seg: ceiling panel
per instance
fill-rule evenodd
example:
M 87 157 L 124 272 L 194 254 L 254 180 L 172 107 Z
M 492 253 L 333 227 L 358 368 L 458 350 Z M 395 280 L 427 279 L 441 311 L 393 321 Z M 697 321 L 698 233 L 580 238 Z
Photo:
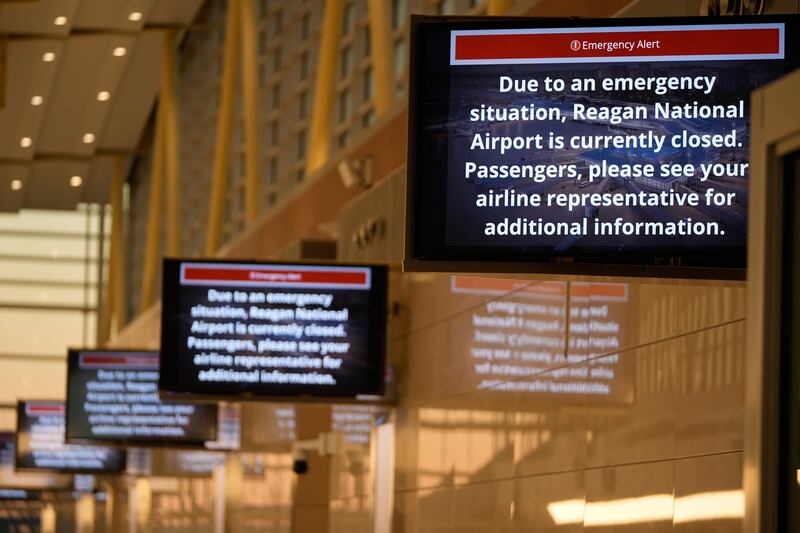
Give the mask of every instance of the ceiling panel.
M 125 157 L 126 172 L 138 147 L 142 132 L 152 112 L 158 89 L 164 26 L 183 26 L 191 24 L 204 0 L 38 0 L 4 5 L 0 12 L 0 34 L 9 33 L 6 104 L 0 113 L 0 211 L 14 211 L 21 208 L 72 209 L 80 202 L 107 202 L 114 153 Z M 81 176 L 82 182 L 78 188 L 70 186 L 70 176 Z M 23 187 L 12 191 L 12 179 L 19 179 Z M 142 19 L 130 20 L 132 12 L 142 12 Z M 22 138 L 30 138 L 30 146 L 23 146 Z M 108 98 L 98 99 L 100 92 Z M 115 49 L 125 50 L 114 54 Z
M 79 35 L 69 37 L 66 42 L 50 100 L 46 107 L 46 113 L 40 135 L 40 140 L 36 145 L 36 152 L 48 154 L 70 154 L 87 156 L 93 153 L 110 107 L 113 101 L 101 102 L 97 100 L 97 92 L 116 87 L 128 60 L 128 54 L 121 57 L 114 56 L 112 52 L 117 46 L 129 50 L 136 40 L 132 35 Z M 83 138 L 85 134 L 95 135 L 95 141 L 85 143 Z
M 167 24 L 188 25 L 193 21 L 204 0 L 175 0 L 163 1 L 154 2 L 152 9 L 147 15 L 147 22 L 151 24 Z
M 87 174 L 89 166 L 88 162 L 60 160 L 52 161 L 36 161 L 30 167 L 30 173 L 27 181 L 25 194 L 24 207 L 35 209 L 63 209 L 72 210 L 76 208 L 77 204 L 83 201 L 84 186 L 74 187 L 70 185 L 70 177 L 79 175 L 84 181 Z
M 75 17 L 75 27 L 82 29 L 111 29 L 124 31 L 141 29 L 147 19 L 147 15 L 155 0 L 82 0 Z M 130 20 L 130 15 L 135 12 L 142 13 L 143 17 L 139 20 Z M 170 3 L 175 0 L 162 0 L 162 3 Z

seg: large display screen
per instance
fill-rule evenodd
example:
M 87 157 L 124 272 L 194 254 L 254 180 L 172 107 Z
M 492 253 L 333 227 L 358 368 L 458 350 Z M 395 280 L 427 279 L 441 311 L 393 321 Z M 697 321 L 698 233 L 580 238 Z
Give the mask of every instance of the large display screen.
M 249 396 L 342 397 L 381 394 L 384 378 L 387 269 L 381 266 L 217 262 L 165 260 L 163 280 L 160 388 L 163 393 L 186 393 L 204 396 L 222 395 L 244 399 Z
M 66 440 L 74 443 L 100 441 L 107 443 L 153 445 L 158 444 L 203 446 L 205 442 L 217 439 L 217 404 L 162 401 L 158 395 L 159 353 L 150 351 L 86 351 L 70 350 L 68 356 Z
M 124 450 L 105 446 L 90 446 L 65 444 L 65 407 L 63 402 L 47 401 L 25 401 L 18 403 L 15 455 L 15 468 L 20 469 L 43 470 L 70 473 L 115 473 L 124 471 L 126 464 L 126 454 Z
M 798 65 L 797 17 L 594 20 L 556 19 L 454 19 L 414 17 L 412 23 L 412 63 L 409 154 L 408 264 L 411 269 L 426 269 L 422 261 L 495 262 L 529 261 L 559 265 L 545 270 L 566 272 L 582 263 L 744 268 L 747 237 L 750 92 Z M 530 270 L 531 264 L 516 263 L 521 270 Z M 451 262 L 450 269 L 469 270 Z
M 481 401 L 505 395 L 529 395 L 550 403 L 570 403 L 603 407 L 629 405 L 635 400 L 635 357 L 622 349 L 628 345 L 628 328 L 636 308 L 631 302 L 629 285 L 622 283 L 568 282 L 549 280 L 528 280 L 452 275 L 449 299 L 460 307 L 470 310 L 454 317 L 447 332 L 449 349 L 442 355 L 448 366 L 463 377 L 459 385 L 482 391 Z

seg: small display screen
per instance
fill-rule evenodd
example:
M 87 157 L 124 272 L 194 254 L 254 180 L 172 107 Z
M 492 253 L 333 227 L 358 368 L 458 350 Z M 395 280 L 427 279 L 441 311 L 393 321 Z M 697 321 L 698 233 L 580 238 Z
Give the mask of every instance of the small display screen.
M 350 397 L 382 394 L 384 381 L 387 268 L 382 266 L 220 262 L 166 260 L 163 274 L 161 375 L 160 389 L 167 393 L 185 393 L 203 396 L 221 395 L 245 399 L 249 396 Z
M 162 401 L 158 395 L 159 353 L 150 351 L 84 351 L 70 350 L 68 361 L 66 438 L 68 442 L 98 441 L 123 444 L 181 444 L 202 446 L 205 441 L 214 441 L 217 437 L 217 404 Z
M 42 470 L 69 473 L 116 473 L 124 471 L 126 464 L 126 454 L 124 450 L 111 447 L 65 444 L 65 407 L 63 402 L 43 401 L 18 402 L 15 456 L 15 467 L 19 469 Z

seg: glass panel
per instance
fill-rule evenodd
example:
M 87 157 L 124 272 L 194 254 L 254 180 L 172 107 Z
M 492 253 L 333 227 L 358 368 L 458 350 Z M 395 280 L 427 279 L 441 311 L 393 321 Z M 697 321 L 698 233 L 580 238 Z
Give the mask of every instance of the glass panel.
M 304 51 L 301 55 L 300 60 L 299 76 L 301 80 L 306 79 L 309 74 L 309 53 Z
M 346 46 L 341 50 L 340 67 L 340 79 L 345 79 L 350 76 L 352 69 L 352 50 L 350 46 Z
M 351 2 L 346 5 L 344 10 L 343 17 L 342 35 L 347 36 L 353 31 L 355 20 L 355 12 L 353 3 Z
M 396 76 L 402 74 L 405 68 L 405 58 L 406 60 L 404 41 L 399 40 L 394 43 L 393 50 L 393 58 L 394 72 Z
M 65 360 L 39 359 L 35 357 L 25 358 L 8 358 L 0 359 L 0 404 L 16 404 L 18 399 L 55 399 L 64 398 L 66 385 L 66 350 L 62 353 Z M 15 416 L 15 412 L 11 410 L 11 414 Z
M 339 93 L 339 122 L 343 122 L 347 120 L 350 115 L 351 103 L 351 97 L 349 89 L 345 89 Z
M 451 15 L 455 14 L 455 4 L 454 0 L 440 0 L 437 11 L 439 15 Z
M 39 355 L 60 355 L 65 354 L 68 347 L 80 346 L 84 344 L 83 330 L 84 324 L 84 313 L 80 311 L 52 311 L 8 309 L 0 309 L 0 336 L 3 340 L 0 352 L 5 354 L 24 355 L 28 354 Z
M 85 316 L 85 328 L 86 340 L 83 345 L 89 345 L 94 344 L 95 340 L 97 337 L 97 313 L 87 313 Z
M 53 257 L 84 257 L 86 249 L 86 241 L 82 238 L 63 238 L 44 236 L 38 236 L 29 233 L 9 234 L 0 229 L 0 255 L 12 255 L 21 254 L 34 256 Z M 93 247 L 96 248 L 96 240 Z
M 374 95 L 374 77 L 372 71 L 372 67 L 366 69 L 364 73 L 363 86 L 363 97 L 364 101 L 368 101 L 372 99 Z
M 298 148 L 297 159 L 299 160 L 305 157 L 307 147 L 306 146 L 307 141 L 306 140 L 306 132 L 307 131 L 303 130 L 298 133 Z
M 17 303 L 45 305 L 51 304 L 56 305 L 83 305 L 87 302 L 89 306 L 96 306 L 96 289 L 89 289 L 87 300 L 84 287 L 80 286 L 70 287 L 39 285 L 17 285 L 0 282 L 0 304 Z
M 301 38 L 303 41 L 307 40 L 310 36 L 310 32 L 311 22 L 309 13 L 305 13 L 302 17 L 301 22 Z
M 398 29 L 402 25 L 404 24 L 406 15 L 406 0 L 392 0 L 391 11 L 391 26 L 392 30 Z
M 74 211 L 22 210 L 16 214 L 0 213 L 0 229 L 32 230 L 48 232 L 54 231 L 79 234 L 84 234 L 86 229 L 85 213 Z M 96 223 L 91 227 L 96 228 Z
M 0 259 L 0 280 L 58 281 L 68 281 L 83 282 L 86 271 L 85 265 L 80 262 L 71 262 L 67 263 L 56 261 L 44 260 L 40 261 Z M 95 282 L 97 271 L 96 264 L 92 263 L 88 271 L 90 282 Z

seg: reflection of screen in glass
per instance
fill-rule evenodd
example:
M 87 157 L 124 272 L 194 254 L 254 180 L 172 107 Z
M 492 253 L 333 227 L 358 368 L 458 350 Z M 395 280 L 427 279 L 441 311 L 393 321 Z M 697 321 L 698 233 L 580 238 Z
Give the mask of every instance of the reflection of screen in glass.
M 620 350 L 625 344 L 625 327 L 629 293 L 627 284 L 516 280 L 467 276 L 452 276 L 451 291 L 454 295 L 475 300 L 475 305 L 452 321 L 451 334 L 452 356 L 469 361 L 470 375 L 477 389 L 486 391 L 535 394 L 552 399 L 590 399 L 594 402 L 627 403 L 633 401 L 634 388 L 631 362 Z
M 412 259 L 488 261 L 523 259 L 540 262 L 565 256 L 591 262 L 655 262 L 655 258 L 680 257 L 695 261 L 684 264 L 743 267 L 746 241 L 749 167 L 749 93 L 797 66 L 797 19 L 790 17 L 762 17 L 713 23 L 699 19 L 580 20 L 456 20 L 423 16 L 414 20 L 409 170 L 411 255 Z
M 16 469 L 28 469 L 64 472 L 120 472 L 125 469 L 126 455 L 124 450 L 101 446 L 65 445 L 65 408 L 63 402 L 41 401 L 18 402 L 15 462 Z
M 168 393 L 186 393 L 204 396 L 264 396 L 351 397 L 364 394 L 375 395 L 383 391 L 385 337 L 387 269 L 379 266 L 216 262 L 166 260 L 164 265 L 162 309 L 162 329 L 160 389 Z
M 213 404 L 161 401 L 158 394 L 158 352 L 146 351 L 87 351 L 69 350 L 68 361 L 66 437 L 69 442 L 98 441 L 114 443 L 173 444 L 189 444 L 200 445 L 217 437 L 217 407 Z

